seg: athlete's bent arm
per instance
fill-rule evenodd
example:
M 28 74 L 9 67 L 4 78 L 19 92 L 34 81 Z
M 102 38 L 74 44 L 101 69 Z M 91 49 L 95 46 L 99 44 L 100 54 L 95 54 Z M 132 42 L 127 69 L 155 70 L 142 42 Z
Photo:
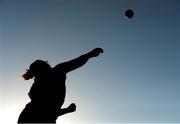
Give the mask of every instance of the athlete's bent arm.
M 63 108 L 58 111 L 58 115 L 56 116 L 59 116 L 69 113 L 76 111 L 76 106 L 73 102 L 72 104 L 67 107 L 68 108 Z

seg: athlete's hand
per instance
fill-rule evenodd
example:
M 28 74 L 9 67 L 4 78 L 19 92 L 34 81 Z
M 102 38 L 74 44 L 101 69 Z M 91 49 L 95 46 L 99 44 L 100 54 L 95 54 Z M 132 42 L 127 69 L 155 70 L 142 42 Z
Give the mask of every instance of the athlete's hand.
M 71 103 L 68 107 L 68 111 L 71 112 L 72 112 L 76 111 L 76 107 L 75 103 Z
M 103 53 L 103 49 L 101 48 L 96 48 L 94 49 L 90 52 L 89 53 L 90 57 L 96 57 L 101 53 Z

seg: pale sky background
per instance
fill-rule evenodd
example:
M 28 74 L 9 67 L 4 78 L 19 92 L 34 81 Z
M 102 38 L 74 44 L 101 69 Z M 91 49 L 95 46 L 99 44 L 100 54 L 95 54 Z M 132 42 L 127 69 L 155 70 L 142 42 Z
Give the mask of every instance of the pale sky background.
M 51 65 L 54 66 L 59 63 L 70 60 L 91 50 L 96 47 L 100 47 L 104 48 L 105 53 L 97 58 L 91 59 L 85 66 L 68 74 L 66 83 L 67 85 L 67 93 L 65 105 L 66 106 L 73 102 L 77 104 L 77 111 L 71 114 L 64 115 L 57 120 L 58 124 L 86 122 L 91 123 L 112 123 L 135 122 L 139 123 L 152 122 L 180 123 L 180 27 L 180 0 L 0 0 L 0 89 L 0 105 L 1 109 L 0 111 L 1 117 L 0 121 L 10 123 L 16 123 L 19 115 L 25 105 L 29 102 L 28 92 L 34 80 L 27 81 L 21 80 L 20 77 L 34 60 L 39 59 L 48 60 Z M 127 19 L 124 15 L 125 10 L 130 8 L 134 10 L 135 14 L 134 19 Z

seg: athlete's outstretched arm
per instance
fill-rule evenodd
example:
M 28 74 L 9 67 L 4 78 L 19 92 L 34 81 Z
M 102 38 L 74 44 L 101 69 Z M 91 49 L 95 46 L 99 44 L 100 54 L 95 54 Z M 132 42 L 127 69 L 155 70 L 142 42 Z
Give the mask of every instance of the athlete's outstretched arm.
M 57 65 L 55 68 L 57 68 L 61 69 L 62 72 L 62 70 L 66 73 L 67 73 L 80 67 L 84 65 L 89 59 L 93 57 L 97 57 L 100 53 L 103 53 L 103 49 L 101 48 L 96 48 L 91 51 L 83 55 L 82 55 L 79 57 L 75 59 L 71 60 L 67 62 L 62 63 Z

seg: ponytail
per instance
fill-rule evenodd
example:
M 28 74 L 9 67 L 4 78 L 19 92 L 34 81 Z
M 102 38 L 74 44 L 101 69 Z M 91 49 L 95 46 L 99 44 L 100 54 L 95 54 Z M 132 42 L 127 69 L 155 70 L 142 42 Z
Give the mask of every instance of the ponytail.
M 25 74 L 22 75 L 22 77 L 26 80 L 32 79 L 34 77 L 32 73 L 28 70 L 27 70 Z

